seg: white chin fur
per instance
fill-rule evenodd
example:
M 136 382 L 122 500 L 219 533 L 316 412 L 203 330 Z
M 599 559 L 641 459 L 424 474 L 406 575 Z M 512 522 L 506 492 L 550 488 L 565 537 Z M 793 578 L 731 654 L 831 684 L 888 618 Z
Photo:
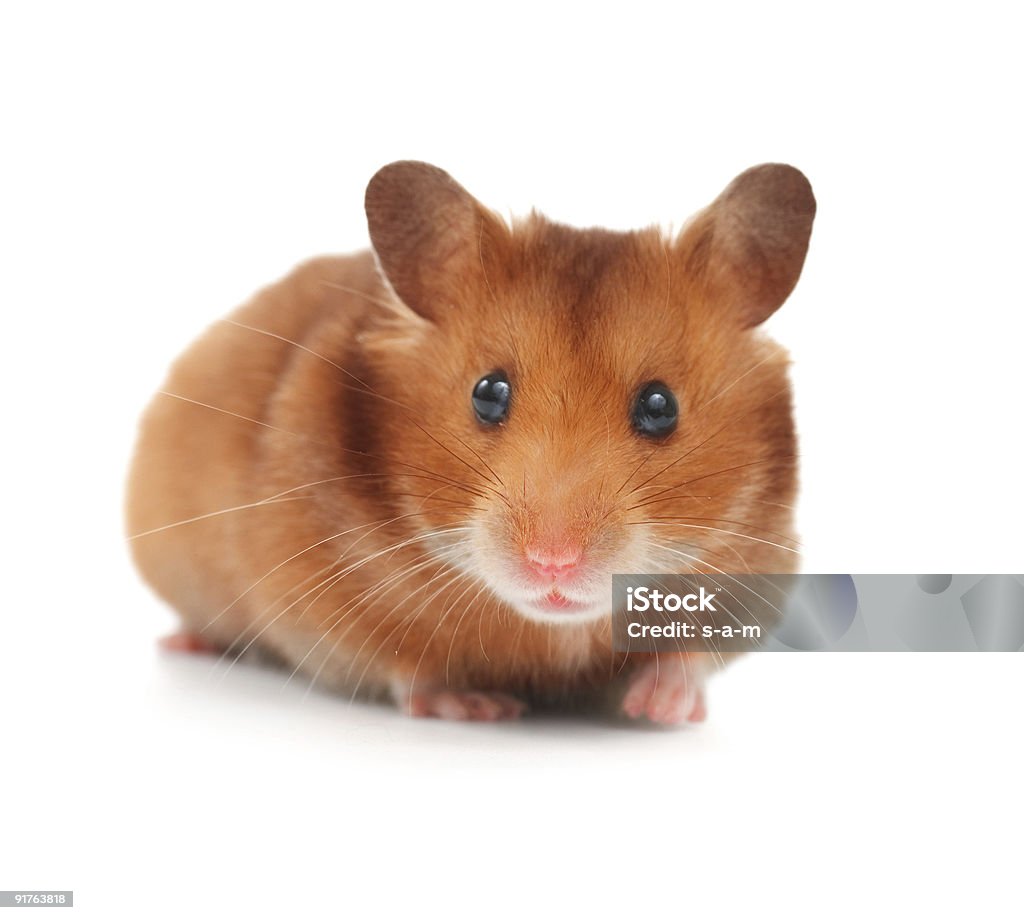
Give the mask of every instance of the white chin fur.
M 522 600 L 508 601 L 520 616 L 528 620 L 546 624 L 570 627 L 593 622 L 609 615 L 609 605 L 596 602 L 586 608 L 578 609 L 549 611 L 537 608 L 527 601 Z

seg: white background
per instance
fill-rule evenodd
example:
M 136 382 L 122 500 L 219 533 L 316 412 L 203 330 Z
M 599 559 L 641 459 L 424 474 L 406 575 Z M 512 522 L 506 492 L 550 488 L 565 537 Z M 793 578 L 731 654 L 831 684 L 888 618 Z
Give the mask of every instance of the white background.
M 0 19 L 0 307 L 2 319 L 4 587 L 0 628 L 0 888 L 74 888 L 79 916 L 652 916 L 1019 916 L 1022 659 L 1010 655 L 766 656 L 747 659 L 712 687 L 710 724 L 694 732 L 649 731 L 557 720 L 482 727 L 425 722 L 303 691 L 275 673 L 158 656 L 153 640 L 174 622 L 130 569 L 121 533 L 121 491 L 136 419 L 172 359 L 206 324 L 307 255 L 366 246 L 361 200 L 368 176 L 389 160 L 412 157 L 439 163 L 490 206 L 517 214 L 533 206 L 575 225 L 678 225 L 744 167 L 765 161 L 790 161 L 811 177 L 820 207 L 804 277 L 770 330 L 793 351 L 803 462 L 800 520 L 807 572 L 1020 571 L 1021 248 L 1020 32 L 1006 4 L 932 5 L 647 4 L 287 5 L 5 4 Z

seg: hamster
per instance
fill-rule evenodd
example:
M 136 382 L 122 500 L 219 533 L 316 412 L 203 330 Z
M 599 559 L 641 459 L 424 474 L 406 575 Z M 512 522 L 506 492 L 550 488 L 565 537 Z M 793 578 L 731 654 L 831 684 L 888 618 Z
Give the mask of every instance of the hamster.
M 757 328 L 788 298 L 802 270 L 816 207 L 809 181 L 791 166 L 767 164 L 745 171 L 673 238 L 655 228 L 629 232 L 571 228 L 534 213 L 509 225 L 434 165 L 404 160 L 384 167 L 370 180 L 364 200 L 372 251 L 310 260 L 211 328 L 178 360 L 142 420 L 128 486 L 126 524 L 133 556 L 146 581 L 179 613 L 183 630 L 166 642 L 171 648 L 266 653 L 316 686 L 391 700 L 410 715 L 488 721 L 516 718 L 529 707 L 606 700 L 627 718 L 677 725 L 706 718 L 705 681 L 717 662 L 700 647 L 669 655 L 628 655 L 612 651 L 611 575 L 618 572 L 789 573 L 800 563 L 792 522 L 798 458 L 786 354 Z

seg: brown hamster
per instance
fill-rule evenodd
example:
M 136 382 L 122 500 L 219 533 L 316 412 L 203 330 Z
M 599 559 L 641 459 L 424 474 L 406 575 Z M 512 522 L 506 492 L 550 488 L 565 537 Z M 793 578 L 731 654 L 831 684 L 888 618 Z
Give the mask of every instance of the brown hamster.
M 784 302 L 800 276 L 816 207 L 805 176 L 788 165 L 762 165 L 745 172 L 673 239 L 656 229 L 627 232 L 570 228 L 535 214 L 508 227 L 440 169 L 420 162 L 396 162 L 378 171 L 367 188 L 366 209 L 373 252 L 311 260 L 212 328 L 179 359 L 144 417 L 129 483 L 128 529 L 135 558 L 147 581 L 180 613 L 184 628 L 172 647 L 267 652 L 318 685 L 391 698 L 410 714 L 488 720 L 516 717 L 529 703 L 569 703 L 609 693 L 626 716 L 673 724 L 704 719 L 703 679 L 713 664 L 699 648 L 677 655 L 623 655 L 610 648 L 612 572 L 792 572 L 799 563 L 790 515 L 796 487 L 796 447 L 785 353 L 755 328 Z

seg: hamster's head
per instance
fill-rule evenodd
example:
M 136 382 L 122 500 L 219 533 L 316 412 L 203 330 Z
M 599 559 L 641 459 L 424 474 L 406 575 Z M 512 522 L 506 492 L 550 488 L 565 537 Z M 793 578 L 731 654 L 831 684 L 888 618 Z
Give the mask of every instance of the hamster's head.
M 501 599 L 526 619 L 575 624 L 609 613 L 613 572 L 781 572 L 795 569 L 795 551 L 787 534 L 797 472 L 786 355 L 756 328 L 787 299 L 802 269 L 816 207 L 810 187 L 802 173 L 786 165 L 763 165 L 744 172 L 672 239 L 657 229 L 628 232 L 570 228 L 535 214 L 510 226 L 480 204 L 443 171 L 420 162 L 390 164 L 374 176 L 365 195 L 370 234 L 381 272 L 397 300 L 363 339 L 376 386 L 392 401 L 381 413 L 387 418 L 391 500 L 436 554 L 467 581 L 466 597 Z

